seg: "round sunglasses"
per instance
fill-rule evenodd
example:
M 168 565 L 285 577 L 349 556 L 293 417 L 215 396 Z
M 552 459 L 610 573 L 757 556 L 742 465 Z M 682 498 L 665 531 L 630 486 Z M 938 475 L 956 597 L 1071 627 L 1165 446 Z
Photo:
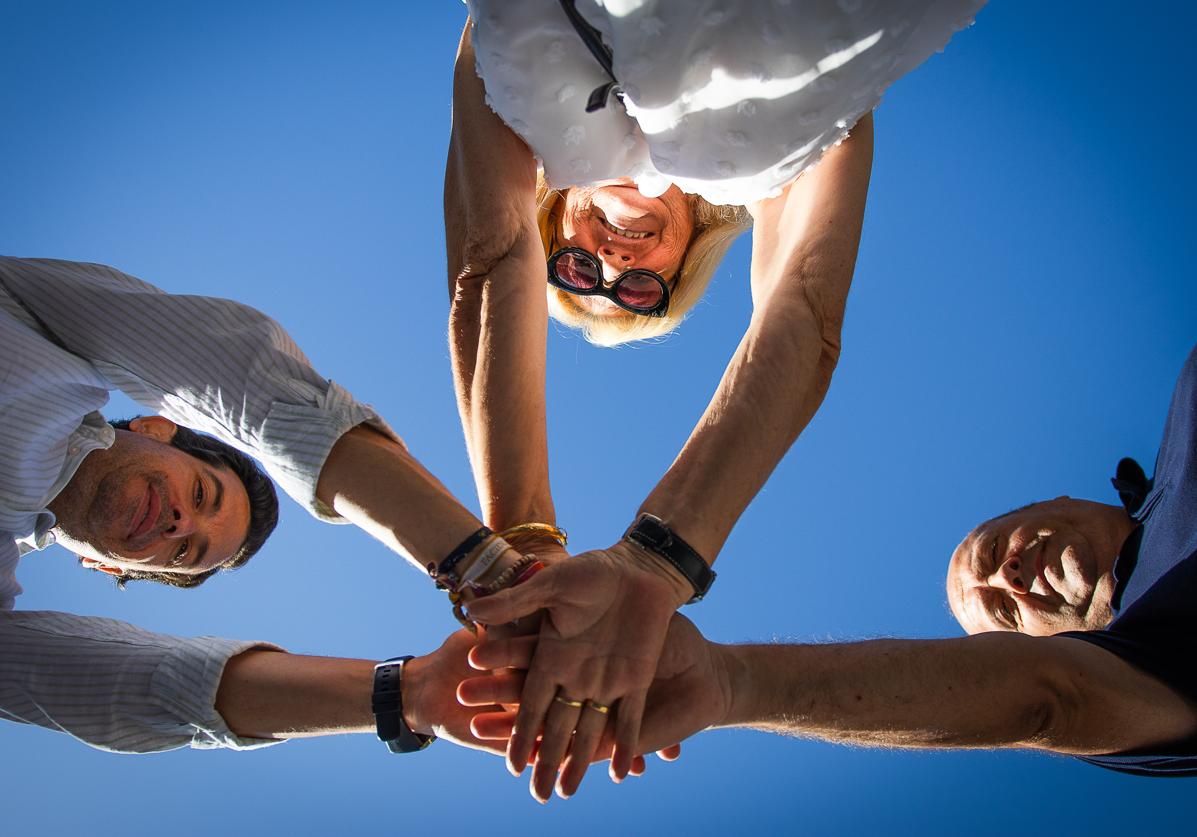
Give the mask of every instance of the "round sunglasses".
M 609 284 L 604 283 L 601 263 L 595 255 L 577 247 L 568 247 L 555 251 L 548 260 L 548 283 L 575 295 L 601 295 L 624 309 L 636 314 L 653 317 L 663 317 L 668 309 L 669 289 L 664 279 L 653 271 L 637 268 L 623 272 Z

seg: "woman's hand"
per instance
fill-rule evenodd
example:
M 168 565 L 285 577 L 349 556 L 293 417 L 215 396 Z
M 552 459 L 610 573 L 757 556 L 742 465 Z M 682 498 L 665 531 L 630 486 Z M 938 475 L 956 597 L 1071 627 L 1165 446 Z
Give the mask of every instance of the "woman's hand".
M 637 751 L 644 753 L 658 748 L 658 755 L 667 760 L 676 759 L 680 753 L 678 742 L 697 732 L 724 723 L 730 710 L 732 692 L 722 647 L 707 641 L 686 617 L 675 615 L 670 621 L 664 647 L 648 696 Z M 462 683 L 458 690 L 459 700 L 464 704 L 482 707 L 517 700 L 524 685 L 524 673 L 510 669 L 526 668 L 532 663 L 536 642 L 534 637 L 497 638 L 488 635 L 470 654 L 471 664 L 479 668 L 508 668 L 500 675 L 471 678 Z M 505 740 L 512 734 L 513 713 L 481 708 L 473 723 L 473 732 L 481 739 Z M 558 780 L 557 793 L 563 797 L 573 796 L 582 779 L 587 765 L 572 752 Z M 592 759 L 599 760 L 609 757 L 612 743 L 609 729 Z
M 544 609 L 544 614 L 507 753 L 508 767 L 517 776 L 529 764 L 539 735 L 541 739 L 532 777 L 532 794 L 541 801 L 548 799 L 568 750 L 567 778 L 574 788 L 595 754 L 610 717 L 614 721 L 611 775 L 618 782 L 628 775 L 634 760 L 647 691 L 656 671 L 668 624 L 677 607 L 693 594 L 681 576 L 641 548 L 623 541 L 608 549 L 588 552 L 547 568 L 522 585 L 470 603 L 469 616 L 487 625 L 509 622 Z

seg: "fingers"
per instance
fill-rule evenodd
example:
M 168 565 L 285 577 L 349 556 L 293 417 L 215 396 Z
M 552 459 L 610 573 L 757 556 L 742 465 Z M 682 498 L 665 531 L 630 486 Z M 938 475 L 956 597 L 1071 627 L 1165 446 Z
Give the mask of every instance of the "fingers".
M 492 704 L 518 704 L 526 678 L 522 672 L 504 672 L 496 674 L 475 677 L 462 681 L 457 687 L 457 701 L 464 706 L 484 706 Z
M 595 754 L 608 721 L 608 714 L 594 708 L 602 704 L 585 701 L 569 749 L 569 754 L 563 766 L 557 785 L 557 794 L 563 798 L 568 798 L 576 792 Z
M 613 754 L 609 770 L 612 780 L 618 783 L 622 781 L 630 772 L 634 758 L 638 754 L 636 748 L 646 699 L 647 691 L 638 691 L 625 696 L 620 700 L 615 721 L 615 737 Z
M 508 746 L 507 765 L 510 772 L 518 777 L 530 762 L 532 752 L 558 688 L 557 682 L 534 670 L 528 674 L 521 694 L 516 723 Z
M 481 713 L 473 717 L 471 721 L 471 731 L 475 737 L 481 740 L 500 741 L 506 742 L 510 737 L 515 725 L 516 713 L 511 711 Z M 506 753 L 506 743 L 501 748 L 501 755 Z
M 656 755 L 664 761 L 675 761 L 680 758 L 682 749 L 680 743 L 669 746 L 657 751 Z
M 530 790 L 534 798 L 543 803 L 551 797 L 558 773 L 558 769 L 570 746 L 574 730 L 578 725 L 583 703 L 558 692 L 549 709 L 531 777 Z
M 550 572 L 545 571 L 538 574 L 525 583 L 470 602 L 465 609 L 471 619 L 486 624 L 499 624 L 514 621 L 548 606 L 553 602 L 553 592 L 555 585 Z
M 536 636 L 522 636 L 513 638 L 495 639 L 489 638 L 471 649 L 468 658 L 471 667 L 481 670 L 491 670 L 507 668 L 527 669 L 531 663 L 537 640 Z

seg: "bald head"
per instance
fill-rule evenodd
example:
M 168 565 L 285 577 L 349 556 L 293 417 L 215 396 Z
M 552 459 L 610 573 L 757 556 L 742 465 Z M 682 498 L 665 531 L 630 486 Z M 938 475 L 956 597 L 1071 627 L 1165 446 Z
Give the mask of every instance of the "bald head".
M 952 554 L 947 575 L 947 597 L 956 620 L 969 634 L 999 630 L 1043 636 L 1071 630 L 1094 630 L 1106 627 L 1112 618 L 1111 602 L 1114 590 L 1113 568 L 1119 551 L 1136 524 L 1121 507 L 1063 497 L 1031 505 L 985 522 L 970 532 Z

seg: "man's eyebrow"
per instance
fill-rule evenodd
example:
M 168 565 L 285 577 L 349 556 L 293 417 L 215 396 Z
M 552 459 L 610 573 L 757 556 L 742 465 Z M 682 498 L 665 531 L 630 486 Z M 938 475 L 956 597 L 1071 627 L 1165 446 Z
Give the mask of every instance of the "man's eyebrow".
M 208 547 L 208 541 L 206 537 L 202 544 L 191 550 L 192 558 L 188 561 L 186 565 L 189 569 L 198 566 L 206 554 Z
M 224 492 L 223 484 L 216 473 L 209 468 L 207 472 L 214 486 L 213 512 L 220 512 Z

